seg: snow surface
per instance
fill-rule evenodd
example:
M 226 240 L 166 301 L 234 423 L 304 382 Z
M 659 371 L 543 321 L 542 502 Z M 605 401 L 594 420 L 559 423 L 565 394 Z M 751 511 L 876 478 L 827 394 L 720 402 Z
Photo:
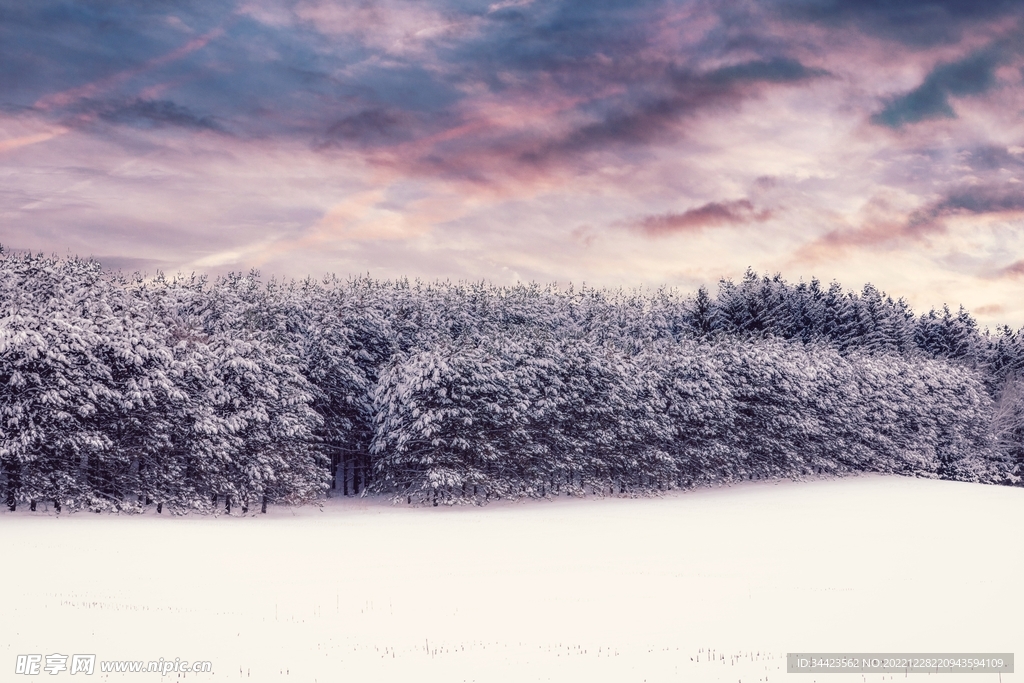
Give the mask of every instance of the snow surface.
M 1 512 L 0 669 L 13 672 L 16 654 L 95 653 L 99 660 L 170 658 L 213 661 L 214 674 L 188 674 L 187 680 L 329 681 L 734 681 L 865 681 L 894 679 L 893 675 L 786 675 L 785 652 L 1012 652 L 1024 656 L 1024 533 L 1024 489 L 932 480 L 870 475 L 835 480 L 762 482 L 640 499 L 565 499 L 447 508 L 392 506 L 386 499 L 330 499 L 320 508 L 274 508 L 266 515 L 173 518 L 153 511 L 137 516 Z M 997 674 L 917 675 L 918 680 L 997 681 Z M 157 674 L 97 674 L 92 680 L 164 680 Z

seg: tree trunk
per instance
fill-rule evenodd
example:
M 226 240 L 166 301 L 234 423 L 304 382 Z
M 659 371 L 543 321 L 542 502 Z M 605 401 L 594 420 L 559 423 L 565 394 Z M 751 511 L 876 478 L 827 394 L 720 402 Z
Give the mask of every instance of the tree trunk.
M 267 497 L 265 494 L 262 498 L 261 513 L 266 513 L 267 509 Z
M 54 502 L 54 509 L 56 513 L 60 513 L 61 511 L 61 505 L 60 501 L 55 499 Z
M 10 462 L 4 463 L 4 472 L 6 476 L 6 500 L 9 510 L 13 512 L 16 510 L 16 495 L 20 486 L 20 469 L 18 463 Z
M 163 502 L 159 502 L 157 505 L 157 513 L 160 514 L 162 513 Z
M 225 495 L 225 512 L 230 515 L 231 511 L 231 496 L 229 495 Z
M 35 512 L 36 510 L 36 499 L 35 501 L 34 499 L 30 501 L 30 511 Z

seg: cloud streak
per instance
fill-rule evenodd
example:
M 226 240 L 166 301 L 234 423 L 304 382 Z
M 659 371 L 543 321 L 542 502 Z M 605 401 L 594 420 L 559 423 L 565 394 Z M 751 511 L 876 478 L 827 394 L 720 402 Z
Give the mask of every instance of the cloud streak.
M 38 133 L 0 140 L 0 153 L 43 142 L 50 140 L 57 136 L 67 132 L 67 129 L 60 128 L 53 131 Z
M 871 220 L 858 228 L 832 230 L 802 248 L 800 257 L 817 261 L 831 254 L 840 253 L 851 248 L 890 249 L 923 242 L 946 233 L 949 229 L 947 223 L 951 218 L 990 217 L 1024 217 L 1024 187 L 1011 186 L 969 186 L 950 189 L 944 197 L 916 210 L 901 218 L 894 217 Z
M 985 22 L 998 21 L 1007 17 L 1020 17 L 1022 11 L 1019 3 L 1014 0 L 988 0 L 981 2 L 970 0 L 781 0 L 775 5 L 784 17 L 815 23 L 831 27 L 850 26 L 869 34 L 919 48 L 956 42 L 962 39 L 965 31 Z
M 46 95 L 38 99 L 33 106 L 38 109 L 50 110 L 69 106 L 79 101 L 94 98 L 122 86 L 132 79 L 178 60 L 207 46 L 211 40 L 224 35 L 224 29 L 219 27 L 199 37 L 198 37 L 167 53 L 149 60 L 138 66 L 120 71 L 92 82 L 59 92 Z
M 966 97 L 982 95 L 996 85 L 995 70 L 1002 58 L 994 49 L 986 49 L 970 55 L 960 60 L 935 66 L 920 86 L 889 101 L 881 111 L 872 116 L 872 123 L 897 129 L 905 125 L 938 118 L 955 118 L 956 114 L 949 101 L 950 96 Z
M 631 226 L 646 236 L 657 237 L 673 234 L 698 232 L 706 228 L 762 222 L 769 220 L 773 214 L 768 210 L 757 210 L 749 200 L 739 200 L 707 203 L 680 213 L 672 212 L 644 217 L 633 222 Z
M 536 151 L 525 152 L 522 157 L 528 161 L 542 160 L 557 152 L 579 152 L 619 144 L 636 145 L 652 143 L 671 133 L 675 124 L 683 118 L 707 111 L 735 105 L 745 99 L 756 97 L 761 87 L 777 84 L 793 84 L 828 75 L 826 70 L 806 67 L 797 60 L 777 58 L 769 60 L 753 60 L 701 73 L 687 70 L 670 70 L 665 76 L 664 88 L 669 94 L 638 103 L 628 108 L 615 108 L 596 122 L 583 125 L 556 141 L 546 143 Z

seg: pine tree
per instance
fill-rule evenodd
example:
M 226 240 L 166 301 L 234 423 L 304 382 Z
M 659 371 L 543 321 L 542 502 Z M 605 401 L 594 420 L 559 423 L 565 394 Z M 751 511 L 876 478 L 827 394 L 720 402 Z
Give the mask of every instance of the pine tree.
M 708 339 L 713 335 L 718 327 L 717 315 L 714 303 L 705 287 L 701 286 L 694 297 L 687 305 L 687 327 L 691 337 L 697 339 Z

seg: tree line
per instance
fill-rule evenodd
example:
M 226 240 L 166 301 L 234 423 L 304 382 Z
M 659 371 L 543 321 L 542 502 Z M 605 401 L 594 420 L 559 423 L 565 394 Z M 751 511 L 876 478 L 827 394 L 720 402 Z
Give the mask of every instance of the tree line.
M 265 508 L 269 502 L 300 503 L 315 500 L 333 487 L 345 495 L 380 491 L 403 501 L 438 504 L 525 496 L 633 494 L 743 479 L 857 471 L 877 471 L 1016 485 L 1024 453 L 1024 393 L 1017 378 L 1024 361 L 1022 331 L 981 329 L 966 311 L 933 310 L 921 316 L 869 285 L 857 293 L 815 281 L 794 283 L 748 271 L 740 282 L 721 281 L 717 291 L 625 290 L 475 283 L 383 281 L 363 278 L 263 282 L 255 272 L 218 277 L 114 274 L 90 260 L 0 251 L 0 488 L 9 508 L 46 502 L 57 509 L 178 512 Z

